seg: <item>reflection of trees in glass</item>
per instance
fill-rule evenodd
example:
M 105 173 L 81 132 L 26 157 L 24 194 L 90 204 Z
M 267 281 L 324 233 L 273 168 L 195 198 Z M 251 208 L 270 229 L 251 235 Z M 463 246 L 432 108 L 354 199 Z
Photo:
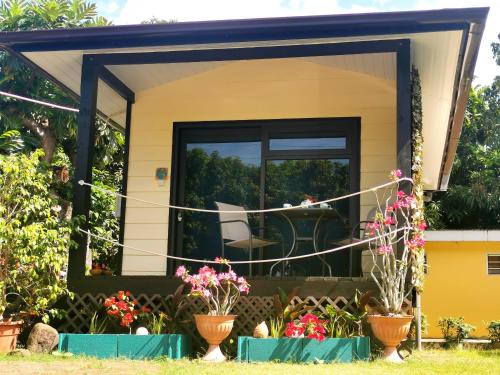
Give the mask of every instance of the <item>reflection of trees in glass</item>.
M 266 168 L 266 195 L 265 197 L 266 207 L 278 207 L 285 203 L 289 203 L 296 205 L 301 202 L 306 194 L 313 196 L 318 200 L 322 200 L 349 193 L 349 161 L 344 159 L 334 160 L 276 160 L 268 162 Z M 348 216 L 348 212 L 341 211 L 343 215 Z
M 215 209 L 214 201 L 219 201 L 254 209 L 259 208 L 260 194 L 260 165 L 246 163 L 237 156 L 222 157 L 218 152 L 208 153 L 200 147 L 188 150 L 186 156 L 185 206 Z M 332 160 L 276 160 L 267 162 L 265 203 L 268 208 L 281 206 L 285 203 L 299 204 L 307 193 L 320 200 L 349 193 L 349 161 L 342 159 Z M 185 212 L 184 217 L 183 251 L 185 256 L 196 258 L 209 259 L 219 256 L 221 251 L 219 218 L 217 214 Z M 277 240 L 288 249 L 291 243 L 290 228 L 285 222 L 274 215 L 266 215 L 266 238 Z M 248 260 L 248 252 L 226 248 L 226 256 L 233 260 Z M 265 248 L 263 258 L 281 257 L 281 245 Z M 348 217 L 348 201 L 336 207 L 343 216 Z M 320 274 L 311 268 L 315 262 L 308 262 L 308 269 L 303 273 Z M 243 273 L 247 272 L 247 266 L 235 267 L 237 272 Z M 264 265 L 264 273 L 271 265 Z M 253 216 L 256 222 L 258 217 Z
M 214 201 L 218 201 L 242 206 L 255 209 L 259 207 L 259 194 L 260 166 L 245 163 L 238 157 L 221 157 L 218 152 L 206 153 L 202 148 L 195 148 L 187 152 L 185 191 L 185 206 L 215 209 Z M 184 254 L 198 258 L 210 259 L 220 254 L 220 231 L 218 214 L 193 213 L 186 212 L 184 216 L 184 235 L 183 248 Z

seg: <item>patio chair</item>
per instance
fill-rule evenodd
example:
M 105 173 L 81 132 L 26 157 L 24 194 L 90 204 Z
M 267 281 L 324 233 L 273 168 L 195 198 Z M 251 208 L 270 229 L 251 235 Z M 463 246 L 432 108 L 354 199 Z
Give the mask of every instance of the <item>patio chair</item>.
M 249 253 L 249 260 L 252 261 L 252 250 L 256 248 L 262 248 L 264 247 L 278 244 L 280 242 L 263 239 L 252 234 L 252 229 L 249 223 L 247 213 L 233 213 L 219 212 L 220 225 L 221 231 L 221 237 L 222 257 L 224 257 L 226 246 L 248 251 Z M 244 207 L 218 202 L 214 202 L 219 211 L 240 211 L 244 210 Z M 252 276 L 252 265 L 250 262 L 249 267 L 249 276 Z
M 368 233 L 366 230 L 366 225 L 374 222 L 376 212 L 376 208 L 372 208 L 368 213 L 366 219 L 357 223 L 357 224 L 353 226 L 349 237 L 339 240 L 333 240 L 328 243 L 333 244 L 339 247 L 342 246 L 351 245 L 349 248 L 349 277 L 352 277 L 353 269 L 353 259 L 355 254 L 359 254 L 359 262 L 361 265 L 361 255 L 363 250 L 368 249 L 368 243 L 366 242 L 361 243 L 369 238 Z

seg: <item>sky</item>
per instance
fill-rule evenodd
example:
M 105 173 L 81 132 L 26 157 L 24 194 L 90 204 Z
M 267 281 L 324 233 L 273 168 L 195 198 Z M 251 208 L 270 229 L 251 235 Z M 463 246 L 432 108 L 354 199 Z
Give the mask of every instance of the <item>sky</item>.
M 135 24 L 153 17 L 160 19 L 181 21 L 190 21 L 268 17 L 353 13 L 436 9 L 466 7 L 491 7 L 481 46 L 475 71 L 475 78 L 473 84 L 489 85 L 495 76 L 500 74 L 500 68 L 495 64 L 490 46 L 492 42 L 497 41 L 497 36 L 500 32 L 500 0 L 351 0 L 204 0 L 93 0 L 97 3 L 99 14 L 109 19 L 115 24 Z

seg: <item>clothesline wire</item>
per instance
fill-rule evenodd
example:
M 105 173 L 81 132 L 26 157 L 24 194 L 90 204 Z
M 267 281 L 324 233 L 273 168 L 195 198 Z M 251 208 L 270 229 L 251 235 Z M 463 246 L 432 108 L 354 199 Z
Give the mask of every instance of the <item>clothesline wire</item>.
M 49 107 L 68 111 L 78 113 L 79 109 L 74 108 L 60 105 L 51 103 L 49 102 L 36 99 L 30 98 L 15 94 L 3 91 L 0 91 L 0 95 L 3 96 L 10 97 L 15 99 L 29 102 L 40 105 Z
M 219 210 L 196 208 L 180 206 L 149 201 L 135 197 L 126 195 L 109 190 L 96 185 L 80 180 L 77 182 L 82 186 L 84 185 L 115 196 L 151 205 L 167 208 L 194 212 L 215 213 L 229 213 L 233 214 L 238 213 L 245 213 L 249 214 L 262 213 L 277 212 L 291 210 L 299 208 L 303 208 L 303 206 L 299 205 L 288 207 L 282 207 L 258 210 Z M 326 204 L 360 195 L 369 192 L 375 192 L 380 189 L 396 184 L 403 181 L 414 182 L 411 178 L 404 177 L 374 187 L 342 196 L 311 203 L 307 206 L 315 206 L 323 204 Z
M 356 246 L 374 241 L 378 238 L 390 236 L 404 230 L 411 230 L 410 227 L 405 226 L 395 230 L 391 233 L 386 233 L 378 236 L 377 238 L 373 237 L 358 241 L 352 244 L 349 244 L 338 247 L 302 255 L 270 259 L 236 261 L 227 261 L 231 264 L 247 264 L 266 263 L 286 261 L 302 259 L 326 254 L 342 250 L 356 245 Z M 92 232 L 78 228 L 79 231 L 89 236 L 106 241 L 115 245 L 137 251 L 170 259 L 187 262 L 192 262 L 208 264 L 220 264 L 220 262 L 213 260 L 209 260 L 188 258 L 165 254 L 158 253 L 151 251 L 127 245 L 121 243 L 99 235 L 91 233 Z M 398 242 L 403 237 L 401 237 L 395 242 Z

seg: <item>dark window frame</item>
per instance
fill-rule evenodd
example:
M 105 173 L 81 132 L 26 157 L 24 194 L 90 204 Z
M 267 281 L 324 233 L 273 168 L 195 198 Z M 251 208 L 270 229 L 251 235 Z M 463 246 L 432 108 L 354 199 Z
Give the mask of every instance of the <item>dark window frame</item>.
M 490 261 L 490 257 L 499 257 L 500 260 L 500 253 L 488 253 L 486 258 L 487 262 L 487 275 L 490 276 L 500 276 L 500 272 L 496 273 L 489 271 L 494 269 L 500 271 L 500 265 L 499 263 L 499 267 L 490 267 Z M 493 260 L 491 261 L 492 263 L 493 261 Z
M 185 173 L 184 169 L 186 153 L 184 152 L 187 144 L 199 141 L 200 143 L 242 140 L 261 141 L 261 157 L 260 190 L 265 192 L 266 163 L 272 160 L 335 159 L 350 159 L 350 174 L 349 189 L 352 193 L 360 190 L 361 117 L 335 117 L 326 118 L 277 119 L 186 122 L 173 122 L 172 170 L 170 189 L 170 204 L 175 205 L 182 205 L 184 201 L 184 189 Z M 346 146 L 344 150 L 339 149 L 321 150 L 270 150 L 269 141 L 271 136 L 278 135 L 284 138 L 308 135 L 313 134 L 320 136 L 346 137 Z M 171 209 L 169 224 L 168 248 L 172 255 L 182 257 L 182 240 L 178 234 L 179 230 L 176 212 Z M 350 209 L 349 218 L 351 223 L 359 223 L 360 211 L 360 201 L 359 196 L 350 198 Z M 180 263 L 169 259 L 167 267 L 167 276 L 172 275 L 175 269 Z M 264 210 L 264 194 L 261 192 L 259 208 Z

